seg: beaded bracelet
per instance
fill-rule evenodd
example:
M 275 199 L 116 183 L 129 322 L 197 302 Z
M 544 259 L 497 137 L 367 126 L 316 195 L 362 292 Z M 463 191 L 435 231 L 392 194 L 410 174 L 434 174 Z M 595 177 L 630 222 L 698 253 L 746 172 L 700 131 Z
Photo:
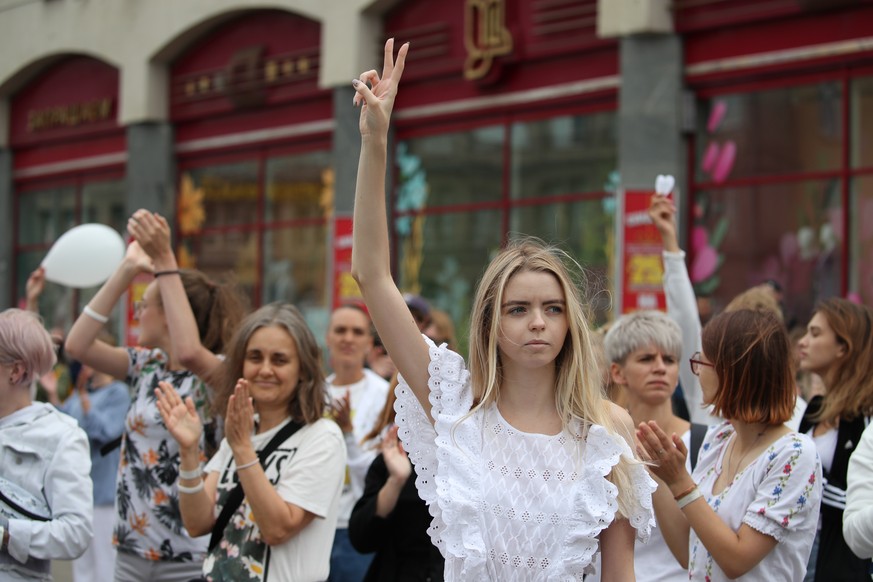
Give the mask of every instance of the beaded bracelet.
M 101 324 L 105 324 L 109 321 L 108 317 L 97 312 L 91 308 L 89 304 L 86 304 L 83 309 L 83 313 L 94 320 Z
M 161 276 L 168 275 L 180 275 L 181 273 L 182 272 L 178 269 L 172 269 L 174 270 L 169 270 L 155 271 L 153 274 L 154 277 L 157 278 Z
M 184 486 L 180 484 L 177 485 L 177 488 L 180 493 L 189 494 L 196 494 L 204 489 L 204 482 L 201 480 L 197 485 L 190 487 Z
M 197 479 L 202 477 L 203 467 L 201 463 L 196 469 L 190 470 L 183 470 L 180 466 L 179 474 L 179 478 L 192 480 Z

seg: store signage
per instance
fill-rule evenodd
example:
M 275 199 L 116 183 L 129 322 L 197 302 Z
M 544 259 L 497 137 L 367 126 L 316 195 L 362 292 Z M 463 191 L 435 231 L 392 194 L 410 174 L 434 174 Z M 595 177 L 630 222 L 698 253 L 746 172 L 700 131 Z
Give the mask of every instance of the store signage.
M 189 76 L 183 83 L 182 100 L 197 101 L 207 97 L 225 96 L 239 109 L 255 107 L 263 104 L 271 88 L 284 84 L 299 82 L 314 76 L 318 52 L 314 48 L 311 54 L 305 54 L 265 56 L 265 47 L 260 45 L 240 49 L 233 54 L 224 68 L 206 71 Z
M 56 106 L 28 111 L 27 116 L 27 129 L 29 133 L 61 128 L 72 128 L 84 125 L 102 122 L 110 119 L 112 111 L 112 98 L 102 98 L 74 104 Z
M 648 214 L 648 209 L 652 191 L 625 191 L 619 194 L 622 198 L 621 209 L 617 223 L 621 252 L 619 259 L 621 268 L 618 278 L 621 314 L 644 309 L 666 309 L 666 300 L 663 287 L 662 243 L 660 235 Z
M 465 13 L 465 30 L 464 39 L 467 52 L 464 68 L 464 77 L 468 80 L 481 80 L 491 72 L 495 58 L 511 54 L 513 49 L 513 40 L 510 32 L 506 25 L 506 0 L 466 0 Z

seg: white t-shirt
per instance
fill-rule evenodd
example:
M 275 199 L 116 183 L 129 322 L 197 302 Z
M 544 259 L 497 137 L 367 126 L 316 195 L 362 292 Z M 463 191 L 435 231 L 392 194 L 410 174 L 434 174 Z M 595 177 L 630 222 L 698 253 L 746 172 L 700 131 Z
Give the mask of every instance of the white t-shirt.
M 329 558 L 334 536 L 345 462 L 345 449 L 340 429 L 332 420 L 322 419 L 301 428 L 274 451 L 264 464 L 266 475 L 282 499 L 316 515 L 315 519 L 295 536 L 281 545 L 265 546 L 246 498 L 232 517 L 221 543 L 206 556 L 202 573 L 216 580 L 232 581 L 240 580 L 313 582 L 326 580 L 329 572 Z M 225 439 L 221 443 L 219 450 L 206 466 L 205 473 L 219 472 L 215 517 L 219 516 L 227 496 L 237 485 L 236 469 L 231 448 Z M 266 432 L 251 436 L 255 450 L 261 450 L 287 422 Z
M 749 581 L 778 580 L 803 580 L 816 531 L 822 491 L 821 465 L 814 444 L 808 436 L 792 432 L 781 437 L 744 469 L 717 495 L 711 490 L 722 469 L 725 452 L 735 432 L 728 422 L 710 428 L 704 441 L 693 477 L 705 499 L 722 520 L 733 530 L 737 532 L 743 523 L 777 540 L 777 546 L 745 575 L 736 579 Z M 694 580 L 727 581 L 727 577 L 700 541 L 692 528 L 689 541 L 689 577 Z
M 598 535 L 616 518 L 618 489 L 606 478 L 622 456 L 633 457 L 626 440 L 598 425 L 576 423 L 555 436 L 520 432 L 505 421 L 494 404 L 467 416 L 472 404 L 472 390 L 462 357 L 443 346 L 438 348 L 427 338 L 430 352 L 430 399 L 435 425 L 431 425 L 418 400 L 402 378 L 397 388 L 396 417 L 400 437 L 417 471 L 416 487 L 422 499 L 428 504 L 433 520 L 428 532 L 445 559 L 446 581 L 491 580 L 580 580 L 598 549 Z M 642 464 L 631 465 L 631 477 L 638 500 L 628 517 L 641 539 L 646 539 L 654 521 L 651 494 L 655 486 Z
M 636 543 L 634 549 L 634 565 L 636 582 L 674 582 L 688 580 L 687 570 L 677 561 L 667 545 L 660 528 L 653 528 L 648 541 Z M 596 573 L 585 577 L 585 582 L 601 582 L 600 554 L 598 554 L 596 562 Z M 691 430 L 684 433 L 680 439 L 690 451 L 690 440 Z M 686 469 L 691 472 L 691 459 L 690 454 L 686 459 Z
M 366 474 L 370 465 L 377 455 L 379 450 L 359 446 L 361 441 L 374 427 L 385 405 L 389 384 L 377 374 L 368 369 L 364 369 L 364 378 L 354 384 L 342 386 L 333 385 L 336 376 L 332 375 L 327 378 L 329 393 L 332 399 L 337 399 L 345 396 L 347 391 L 350 395 L 352 433 L 344 435 L 347 451 L 347 467 L 340 504 L 337 528 L 346 529 L 354 506 L 363 493 Z

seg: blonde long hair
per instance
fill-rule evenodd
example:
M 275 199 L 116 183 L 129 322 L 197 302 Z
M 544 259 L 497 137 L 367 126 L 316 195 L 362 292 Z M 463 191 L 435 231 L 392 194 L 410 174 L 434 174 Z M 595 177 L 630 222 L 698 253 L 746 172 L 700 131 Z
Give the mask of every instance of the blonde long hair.
M 580 279 L 585 278 L 582 269 L 564 252 L 537 239 L 526 237 L 512 242 L 491 261 L 478 286 L 473 306 L 470 329 L 470 370 L 474 404 L 471 414 L 485 406 L 496 402 L 503 379 L 503 369 L 498 353 L 498 338 L 500 334 L 500 306 L 503 302 L 503 295 L 510 278 L 520 272 L 540 272 L 552 274 L 559 283 L 565 296 L 568 331 L 564 344 L 555 360 L 557 375 L 555 394 L 556 407 L 566 430 L 573 420 L 601 425 L 611 432 L 626 438 L 616 425 L 610 411 L 611 405 L 605 398 L 598 358 L 579 289 L 583 281 L 577 285 L 566 264 L 577 266 Z M 627 517 L 636 501 L 629 473 L 629 461 L 623 457 L 610 475 L 610 479 L 618 488 L 619 511 Z

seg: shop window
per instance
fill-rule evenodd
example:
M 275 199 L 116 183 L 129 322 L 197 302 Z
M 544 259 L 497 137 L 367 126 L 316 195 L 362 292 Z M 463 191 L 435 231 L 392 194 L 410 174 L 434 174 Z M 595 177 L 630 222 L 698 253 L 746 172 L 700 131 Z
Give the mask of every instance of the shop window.
M 854 178 L 852 185 L 852 205 L 853 211 L 850 215 L 852 238 L 853 243 L 850 253 L 852 259 L 849 287 L 855 298 L 860 300 L 867 305 L 873 305 L 873 174 Z
M 396 161 L 403 183 L 395 199 L 397 211 L 416 210 L 427 206 L 431 207 L 484 202 L 500 202 L 502 194 L 503 150 L 506 130 L 501 126 L 491 126 L 464 132 L 443 134 L 405 141 L 398 146 Z M 417 188 L 418 180 L 427 183 L 425 188 Z
M 76 187 L 72 185 L 23 193 L 19 199 L 18 245 L 45 244 L 49 245 L 70 228 L 76 225 L 75 207 L 76 203 Z
M 182 235 L 177 253 L 181 264 L 198 269 L 220 280 L 231 274 L 255 306 L 277 301 L 291 302 L 300 307 L 315 328 L 320 330 L 326 317 L 328 298 L 326 266 L 327 262 L 328 218 L 333 205 L 333 179 L 329 152 L 318 151 L 309 153 L 264 157 L 245 161 L 191 168 L 183 173 L 179 202 L 179 230 Z
M 190 175 L 194 182 L 203 193 L 203 210 L 205 214 L 204 228 L 249 224 L 254 224 L 257 220 L 257 214 L 259 190 L 257 160 L 214 166 L 192 170 Z
M 119 179 L 91 181 L 82 181 L 74 179 L 64 184 L 20 192 L 17 199 L 16 280 L 16 296 L 21 304 L 26 299 L 26 282 L 31 272 L 38 268 L 53 243 L 70 228 L 85 223 L 98 223 L 107 224 L 122 233 L 126 228 L 124 192 L 124 181 Z M 79 290 L 48 283 L 40 299 L 39 304 L 40 313 L 49 327 L 68 330 L 83 307 L 100 287 Z M 121 313 L 119 308 L 113 311 L 108 329 L 120 331 Z
M 873 169 L 873 77 L 853 79 L 851 83 L 851 110 L 850 132 L 852 139 L 852 164 L 854 168 L 862 168 Z
M 580 286 L 597 323 L 605 323 L 612 307 L 610 294 L 612 273 L 610 269 L 614 235 L 614 203 L 611 197 L 598 197 L 587 200 L 521 207 L 513 210 L 510 232 L 535 235 L 558 246 L 567 252 L 583 269 Z
M 696 176 L 697 182 L 721 184 L 727 181 L 771 175 L 778 175 L 839 170 L 841 162 L 843 129 L 841 124 L 842 104 L 842 90 L 839 81 L 717 96 L 700 104 L 704 115 L 699 126 Z
M 507 238 L 523 235 L 535 236 L 562 248 L 585 268 L 597 319 L 605 320 L 610 308 L 608 294 L 598 292 L 608 288 L 608 267 L 612 249 L 613 216 L 612 197 L 604 188 L 617 164 L 616 129 L 614 112 L 602 112 L 585 115 L 565 115 L 532 121 L 509 119 L 503 123 L 462 131 L 401 140 L 395 149 L 396 181 L 394 196 L 394 232 L 397 243 L 397 269 L 399 285 L 405 291 L 421 294 L 454 318 L 461 350 L 465 350 L 473 293 L 487 263 Z
M 562 116 L 535 122 L 515 123 L 512 127 L 512 198 L 517 199 L 556 196 L 572 193 L 601 191 L 607 177 L 616 167 L 617 138 L 614 112 L 604 112 L 585 116 Z
M 731 188 L 699 192 L 695 201 L 691 240 L 693 260 L 689 267 L 692 283 L 699 288 L 714 284 L 722 307 L 730 299 L 750 287 L 767 280 L 776 280 L 783 286 L 786 323 L 804 325 L 817 299 L 841 294 L 843 241 L 841 187 L 840 180 L 825 180 Z
M 397 256 L 398 279 L 400 289 L 422 295 L 436 307 L 449 313 L 456 327 L 456 336 L 463 353 L 467 348 L 469 318 L 476 286 L 489 260 L 500 246 L 503 234 L 501 230 L 501 212 L 497 210 L 480 210 L 480 211 L 424 215 L 417 216 L 396 226 L 399 241 Z

